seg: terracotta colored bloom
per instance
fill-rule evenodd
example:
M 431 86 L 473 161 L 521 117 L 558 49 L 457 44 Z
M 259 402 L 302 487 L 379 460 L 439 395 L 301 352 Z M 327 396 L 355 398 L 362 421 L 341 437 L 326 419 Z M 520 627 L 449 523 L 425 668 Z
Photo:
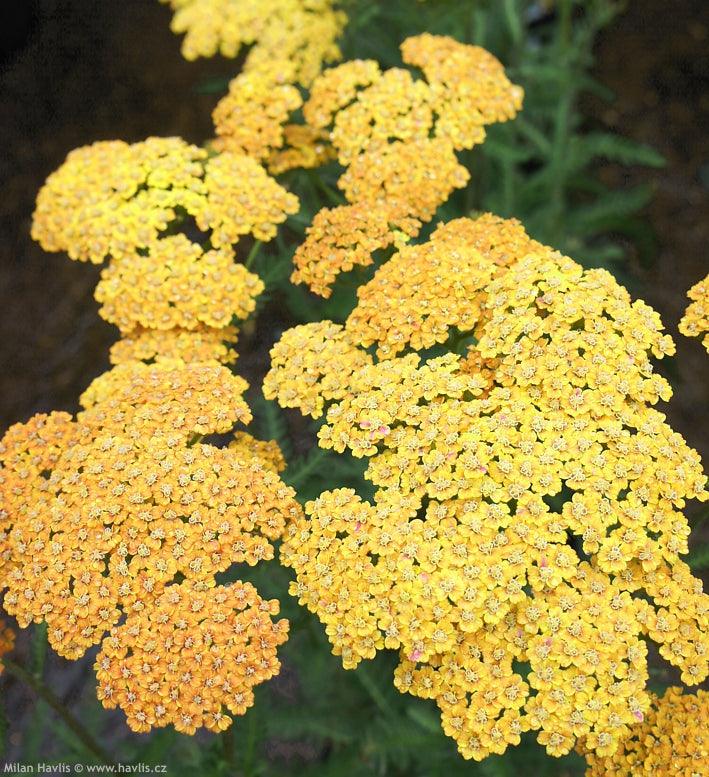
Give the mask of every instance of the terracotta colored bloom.
M 294 65 L 294 76 L 298 82 L 308 85 L 319 72 L 325 62 L 338 59 L 340 54 L 336 41 L 346 21 L 345 13 L 335 10 L 334 0 L 160 0 L 170 4 L 175 12 L 171 27 L 175 33 L 186 33 L 181 50 L 186 59 L 193 60 L 199 57 L 211 57 L 218 53 L 227 57 L 236 57 L 244 46 L 252 46 L 245 61 L 245 70 L 259 68 L 275 59 L 289 60 Z
M 328 298 L 332 292 L 331 286 L 340 273 L 349 271 L 356 266 L 367 266 L 372 264 L 374 251 L 405 241 L 405 235 L 397 231 L 391 221 L 389 208 L 378 208 L 369 204 L 354 204 L 322 209 L 315 215 L 312 225 L 306 229 L 306 240 L 297 248 L 293 258 L 295 268 L 290 279 L 295 283 L 305 282 L 313 292 Z
M 95 297 L 102 306 L 99 312 L 104 319 L 118 326 L 122 332 L 128 333 L 139 327 L 157 330 L 194 329 L 201 327 L 223 328 L 229 325 L 233 318 L 245 318 L 254 310 L 256 298 L 265 288 L 259 277 L 234 261 L 234 254 L 230 248 L 205 251 L 200 245 L 190 242 L 184 235 L 178 234 L 157 241 L 149 246 L 146 255 L 135 255 L 113 260 L 102 272 L 101 280 L 96 289 Z
M 279 609 L 277 600 L 263 601 L 250 583 L 236 583 L 226 586 L 214 586 L 187 581 L 167 587 L 150 608 L 134 612 L 104 640 L 95 665 L 98 684 L 98 696 L 105 708 L 119 707 L 126 713 L 128 726 L 138 733 L 171 724 L 182 733 L 191 734 L 203 727 L 218 732 L 228 727 L 233 720 L 224 708 L 234 715 L 242 715 L 254 703 L 253 688 L 277 674 L 281 668 L 275 650 L 287 640 L 288 624 L 285 620 L 273 621 Z
M 709 600 L 683 560 L 690 528 L 682 512 L 687 500 L 707 498 L 700 458 L 652 406 L 672 393 L 666 381 L 654 373 L 651 360 L 674 351 L 656 312 L 627 293 L 605 270 L 589 270 L 528 238 L 517 224 L 486 215 L 478 221 L 463 219 L 439 227 L 428 244 L 407 249 L 377 272 L 340 338 L 343 357 L 325 382 L 309 357 L 286 362 L 288 355 L 317 351 L 292 330 L 273 348 L 274 364 L 265 382 L 282 405 L 325 411 L 319 446 L 369 459 L 365 476 L 377 489 L 370 503 L 346 488 L 323 492 L 287 530 L 281 557 L 297 574 L 291 591 L 323 621 L 335 651 L 349 668 L 385 647 L 401 651 L 395 684 L 402 690 L 437 701 L 445 728 L 465 757 L 480 759 L 518 742 L 522 731 L 531 729 L 551 755 L 567 754 L 579 739 L 601 759 L 612 755 L 649 709 L 646 639 L 652 639 L 687 684 L 698 685 L 709 673 L 706 628 Z M 451 333 L 472 343 L 464 362 L 454 353 L 431 357 L 425 350 Z M 387 359 L 377 362 L 354 342 L 376 346 Z M 395 357 L 404 346 L 424 351 Z M 358 349 L 367 362 L 355 367 Z
M 709 693 L 700 689 L 694 694 L 684 694 L 681 688 L 674 687 L 666 690 L 663 696 L 659 698 L 652 693 L 652 704 L 646 715 L 639 714 L 637 723 L 618 749 L 608 755 L 598 755 L 583 745 L 578 749 L 588 759 L 587 777 L 614 777 L 629 774 L 640 776 L 661 775 L 681 777 L 700 777 L 706 772 L 707 754 L 709 746 L 707 742 L 707 729 L 709 725 Z
M 167 330 L 149 329 L 138 327 L 127 333 L 110 348 L 110 362 L 115 365 L 135 361 L 150 363 L 162 360 L 176 360 L 183 363 L 201 362 L 206 363 L 214 361 L 224 364 L 233 364 L 238 356 L 231 346 L 236 345 L 237 331 L 232 327 L 215 328 L 203 326 L 190 330 L 175 328 Z
M 701 337 L 705 347 L 709 352 L 709 275 L 691 288 L 687 295 L 692 301 L 687 308 L 684 315 L 679 324 L 679 331 L 689 337 Z

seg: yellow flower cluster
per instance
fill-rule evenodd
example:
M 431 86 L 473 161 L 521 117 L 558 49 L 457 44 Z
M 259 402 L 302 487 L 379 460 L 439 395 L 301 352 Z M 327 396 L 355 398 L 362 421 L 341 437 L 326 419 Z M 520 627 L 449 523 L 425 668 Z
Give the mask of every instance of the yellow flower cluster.
M 236 563 L 254 564 L 273 557 L 273 544 L 302 512 L 293 492 L 278 476 L 286 464 L 276 443 L 259 441 L 241 430 L 226 447 L 210 444 L 209 436 L 233 433 L 234 425 L 249 423 L 252 414 L 242 395 L 249 385 L 224 365 L 236 360 L 234 319 L 248 317 L 264 284 L 235 258 L 234 246 L 245 235 L 269 241 L 282 221 L 299 206 L 296 198 L 279 186 L 259 163 L 278 144 L 279 100 L 300 97 L 293 87 L 273 92 L 245 134 L 238 134 L 243 108 L 235 95 L 260 88 L 257 76 L 249 75 L 233 88 L 234 105 L 216 116 L 223 151 L 215 157 L 180 140 L 152 138 L 140 144 L 101 143 L 73 152 L 40 192 L 32 234 L 47 248 L 97 263 L 110 259 L 96 290 L 102 317 L 118 326 L 124 338 L 111 348 L 112 369 L 95 379 L 80 398 L 83 409 L 75 418 L 59 412 L 13 426 L 0 443 L 0 586 L 6 590 L 4 605 L 23 628 L 34 622 L 47 623 L 49 643 L 62 656 L 75 660 L 93 645 L 101 644 L 96 666 L 99 696 L 105 707 L 124 709 L 130 727 L 139 732 L 170 724 L 189 734 L 201 727 L 221 730 L 253 703 L 253 687 L 278 672 L 277 647 L 288 638 L 286 621 L 273 622 L 279 604 L 262 600 L 249 584 L 217 585 L 217 576 Z M 207 247 L 191 241 L 196 228 Z
M 120 141 L 100 142 L 71 152 L 62 166 L 48 178 L 38 197 L 31 233 L 47 251 L 66 251 L 71 258 L 98 263 L 110 259 L 96 291 L 103 318 L 117 325 L 125 339 L 112 350 L 113 363 L 134 360 L 233 361 L 235 356 L 225 343 L 234 339 L 233 319 L 247 318 L 264 286 L 257 276 L 235 262 L 234 246 L 247 234 L 264 241 L 274 238 L 277 226 L 298 209 L 298 199 L 280 186 L 250 153 L 265 157 L 286 116 L 276 115 L 271 123 L 273 109 L 266 101 L 252 118 L 263 130 L 259 139 L 253 125 L 242 136 L 236 132 L 243 115 L 226 116 L 218 128 L 232 144 L 216 157 L 177 138 L 152 138 L 132 145 Z M 206 249 L 178 230 L 188 225 L 185 217 L 191 217 L 212 246 Z M 233 92 L 251 94 L 268 76 L 251 74 Z M 299 104 L 300 98 L 293 87 L 279 87 L 294 92 Z
M 249 583 L 237 583 L 227 586 L 213 586 L 186 581 L 166 588 L 150 609 L 135 611 L 105 639 L 96 660 L 99 698 L 106 708 L 120 707 L 126 714 L 130 729 L 141 732 L 171 724 L 180 732 L 193 735 L 199 727 L 221 732 L 231 724 L 232 718 L 223 711 L 225 707 L 234 715 L 242 715 L 254 703 L 253 688 L 277 674 L 280 666 L 275 649 L 287 639 L 288 624 L 285 620 L 273 621 L 271 617 L 278 613 L 278 601 L 264 601 Z
M 692 301 L 687 308 L 684 315 L 679 324 L 679 331 L 689 337 L 702 337 L 703 346 L 709 351 L 709 275 L 689 289 L 687 295 Z
M 244 46 L 251 46 L 244 65 L 246 71 L 267 66 L 275 59 L 284 59 L 291 63 L 296 81 L 307 86 L 320 71 L 324 63 L 340 59 L 340 53 L 336 42 L 346 22 L 346 15 L 337 9 L 335 0 L 160 0 L 170 5 L 175 12 L 171 27 L 175 33 L 186 33 L 182 48 L 183 55 L 188 60 L 220 54 L 226 57 L 236 57 Z
M 149 249 L 149 258 L 136 254 L 112 261 L 102 272 L 101 280 L 96 289 L 95 297 L 102 305 L 100 315 L 127 334 L 139 328 L 151 330 L 174 330 L 208 327 L 218 330 L 229 325 L 233 317 L 244 319 L 254 310 L 256 298 L 265 288 L 259 277 L 234 261 L 234 252 L 229 248 L 204 251 L 200 245 L 190 242 L 182 233 L 156 241 Z
M 316 222 L 294 256 L 295 270 L 291 280 L 307 283 L 314 292 L 328 297 L 334 277 L 356 264 L 372 264 L 372 250 L 401 242 L 401 233 L 414 237 L 454 189 L 464 187 L 470 178 L 467 170 L 457 162 L 456 151 L 471 147 L 485 139 L 484 125 L 512 118 L 521 107 L 523 91 L 509 82 L 499 61 L 483 49 L 459 43 L 448 37 L 424 35 L 407 39 L 402 45 L 403 62 L 421 68 L 427 80 L 417 80 L 408 69 L 394 68 L 383 71 L 371 60 L 354 60 L 324 72 L 313 83 L 309 98 L 302 107 L 307 126 L 318 132 L 329 130 L 334 152 L 346 169 L 338 183 L 350 205 L 337 209 L 340 234 L 333 233 L 334 220 L 329 217 L 326 233 Z M 353 245 L 352 238 L 371 224 L 371 231 Z M 331 249 L 333 243 L 347 249 L 347 259 Z
M 437 701 L 445 728 L 464 756 L 480 759 L 518 742 L 521 731 L 532 729 L 552 756 L 570 752 L 579 738 L 601 758 L 613 753 L 649 708 L 645 638 L 652 639 L 689 685 L 707 677 L 709 599 L 680 556 L 687 553 L 688 524 L 681 511 L 688 499 L 707 497 L 699 456 L 651 405 L 671 396 L 668 382 L 654 373 L 651 358 L 674 352 L 655 311 L 635 300 L 604 270 L 584 271 L 578 264 L 527 237 L 518 223 L 487 215 L 439 226 L 429 243 L 406 250 L 376 273 L 343 328 L 324 322 L 290 330 L 274 348 L 264 391 L 283 405 L 326 419 L 319 433 L 320 446 L 370 459 L 366 476 L 377 488 L 371 504 L 346 488 L 327 492 L 306 505 L 307 516 L 288 527 L 281 558 L 297 572 L 292 592 L 324 622 L 335 652 L 349 668 L 385 647 L 401 651 L 395 684 L 402 690 Z M 452 353 L 423 360 L 415 351 L 447 340 L 451 333 L 472 344 L 465 360 Z M 379 362 L 364 349 L 376 345 Z
M 236 329 L 230 326 L 218 329 L 205 326 L 199 326 L 191 330 L 176 328 L 166 330 L 146 329 L 138 326 L 112 346 L 110 352 L 110 359 L 113 364 L 135 361 L 151 363 L 158 359 L 175 360 L 186 363 L 195 362 L 210 362 L 214 361 L 225 364 L 233 364 L 238 356 L 231 346 L 236 345 L 238 335 Z
M 706 774 L 709 745 L 706 734 L 709 727 L 709 692 L 700 689 L 694 694 L 683 694 L 682 689 L 674 687 L 668 689 L 661 698 L 652 695 L 652 704 L 648 712 L 616 752 L 602 758 L 582 748 L 578 750 L 588 758 L 586 777 L 659 777 L 701 777 Z

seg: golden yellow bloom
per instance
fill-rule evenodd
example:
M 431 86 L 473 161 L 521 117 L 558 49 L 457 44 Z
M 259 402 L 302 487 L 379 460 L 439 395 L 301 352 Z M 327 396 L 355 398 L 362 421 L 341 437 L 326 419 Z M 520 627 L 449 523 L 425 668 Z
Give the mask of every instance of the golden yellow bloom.
M 490 53 L 481 48 L 460 43 L 449 37 L 425 34 L 407 39 L 401 45 L 403 61 L 422 70 L 427 80 L 415 79 L 409 70 L 396 67 L 382 72 L 374 61 L 355 60 L 326 71 L 313 82 L 310 98 L 302 110 L 307 123 L 319 129 L 332 125 L 332 139 L 342 163 L 349 164 L 357 155 L 373 145 L 382 145 L 394 140 L 407 142 L 435 137 L 448 140 L 455 149 L 471 148 L 485 139 L 484 125 L 512 119 L 521 108 L 523 90 L 509 81 L 500 62 Z
M 333 121 L 332 140 L 342 164 L 349 164 L 359 154 L 371 146 L 381 146 L 393 140 L 406 142 L 427 139 L 433 125 L 433 114 L 429 101 L 429 91 L 426 82 L 415 80 L 409 70 L 392 68 L 383 72 L 368 86 L 360 91 L 354 101 L 337 112 Z
M 115 365 L 127 362 L 140 361 L 148 363 L 164 360 L 170 360 L 185 363 L 197 362 L 204 363 L 215 361 L 224 364 L 233 364 L 237 358 L 237 352 L 230 346 L 236 346 L 237 330 L 233 327 L 216 328 L 199 326 L 190 330 L 175 328 L 168 330 L 159 330 L 137 327 L 126 334 L 110 348 L 110 362 Z
M 392 223 L 389 208 L 379 208 L 368 203 L 321 209 L 314 217 L 312 225 L 306 229 L 306 240 L 296 249 L 293 259 L 295 268 L 291 276 L 292 283 L 306 283 L 313 292 L 327 298 L 333 293 L 331 287 L 339 274 L 350 270 L 357 266 L 367 266 L 373 263 L 372 254 L 377 250 L 402 242 L 406 236 L 396 231 Z
M 552 756 L 569 752 L 580 737 L 601 758 L 613 753 L 648 708 L 646 637 L 658 644 L 663 657 L 681 670 L 683 681 L 695 685 L 707 677 L 709 599 L 680 556 L 687 553 L 688 524 L 682 512 L 687 500 L 707 498 L 700 458 L 651 406 L 671 394 L 668 383 L 654 373 L 651 358 L 674 352 L 656 312 L 635 300 L 604 270 L 585 271 L 578 264 L 528 238 L 517 223 L 498 220 L 488 214 L 476 222 L 461 220 L 439 227 L 428 244 L 401 252 L 410 260 L 377 272 L 383 284 L 366 286 L 365 305 L 345 323 L 345 368 L 334 369 L 325 391 L 307 357 L 289 366 L 287 404 L 326 412 L 319 445 L 370 459 L 365 475 L 377 489 L 371 504 L 345 489 L 326 492 L 305 507 L 309 516 L 291 523 L 282 547 L 283 561 L 297 572 L 292 592 L 324 622 L 334 650 L 349 668 L 385 647 L 401 650 L 397 687 L 437 701 L 446 733 L 454 737 L 463 756 L 479 759 L 519 741 L 521 730 L 532 729 Z M 387 356 L 402 343 L 422 350 L 454 329 L 474 343 L 464 363 L 453 353 L 424 360 L 416 353 L 375 362 L 363 348 L 364 364 L 356 367 L 354 340 L 378 346 Z M 470 259 L 431 285 L 465 277 L 471 262 L 480 275 L 471 277 L 468 319 L 463 297 L 426 289 L 424 272 L 417 283 L 417 261 L 451 262 L 454 252 Z M 285 383 L 287 355 L 314 349 L 292 330 L 272 350 L 278 357 L 265 381 L 274 397 Z M 441 324 L 424 329 L 429 310 Z M 524 679 L 511 662 L 529 666 Z M 394 325 L 375 315 L 378 304 Z
M 446 341 L 452 328 L 462 331 L 472 331 L 480 318 L 482 300 L 481 293 L 493 274 L 496 267 L 474 249 L 463 246 L 449 247 L 442 243 L 432 242 L 403 248 L 377 270 L 372 280 L 358 289 L 358 303 L 347 318 L 346 329 L 354 341 L 365 347 L 377 343 L 377 355 L 382 358 L 393 356 L 408 347 L 421 350 Z
M 320 71 L 324 63 L 338 59 L 341 55 L 335 42 L 346 22 L 346 15 L 337 9 L 334 0 L 160 0 L 171 5 L 175 12 L 171 27 L 175 33 L 186 33 L 181 52 L 188 60 L 220 54 L 227 57 L 236 57 L 243 46 L 251 46 L 244 67 L 246 71 L 266 65 L 274 59 L 290 60 L 293 64 L 297 81 L 307 86 Z
M 175 435 L 184 440 L 195 434 L 201 435 L 228 432 L 237 422 L 248 423 L 251 419 L 251 413 L 242 395 L 248 387 L 247 382 L 222 365 L 193 363 L 185 364 L 164 360 L 151 365 L 138 362 L 129 362 L 118 365 L 95 379 L 81 396 L 80 401 L 85 410 L 78 416 L 81 422 L 118 430 L 130 429 L 146 437 L 159 432 Z
M 673 687 L 666 690 L 662 697 L 652 696 L 652 704 L 647 714 L 637 715 L 639 722 L 615 752 L 605 755 L 597 755 L 583 743 L 578 750 L 588 759 L 587 777 L 624 777 L 631 774 L 635 777 L 662 775 L 677 777 L 701 777 L 705 774 L 709 748 L 707 740 L 707 730 L 709 726 L 709 693 L 700 689 L 694 694 L 684 694 L 681 688 Z
M 212 231 L 210 238 L 214 248 L 227 248 L 249 233 L 258 239 L 269 240 L 275 236 L 275 226 L 298 209 L 298 200 L 273 180 L 256 160 L 242 154 L 226 153 L 207 159 L 206 151 L 176 138 L 151 138 L 131 145 L 120 141 L 101 142 L 72 151 L 62 166 L 49 177 L 38 194 L 31 235 L 48 251 L 66 251 L 71 258 L 99 263 L 108 258 L 119 259 L 134 256 L 155 243 L 178 217 L 178 210 L 193 216 L 202 231 Z
M 229 444 L 229 449 L 247 460 L 257 458 L 263 467 L 276 473 L 282 472 L 286 467 L 285 459 L 278 444 L 275 440 L 269 441 L 261 441 L 246 432 L 241 431 L 234 434 L 234 438 Z
M 226 729 L 233 720 L 223 709 L 241 716 L 254 703 L 253 688 L 277 674 L 281 668 L 275 650 L 287 640 L 288 624 L 286 620 L 272 621 L 280 609 L 276 600 L 262 600 L 252 585 L 238 582 L 227 586 L 211 586 L 187 581 L 166 588 L 150 609 L 131 613 L 123 624 L 114 628 L 104 641 L 95 663 L 98 685 L 98 697 L 106 708 L 120 707 L 126 713 L 128 726 L 138 733 L 172 724 L 177 731 L 190 734 L 203 727 L 217 732 Z
M 687 308 L 684 315 L 679 324 L 679 331 L 689 337 L 701 337 L 705 347 L 709 352 L 709 275 L 692 287 L 687 294 L 691 302 Z
M 205 326 L 214 328 L 227 327 L 234 317 L 245 319 L 255 309 L 256 299 L 265 286 L 258 276 L 248 271 L 243 265 L 235 263 L 233 251 L 229 248 L 205 251 L 199 244 L 191 243 L 182 233 L 157 241 L 149 246 L 145 256 L 137 254 L 114 260 L 102 272 L 94 297 L 102 304 L 99 314 L 126 334 L 138 327 L 160 330 L 197 328 Z
M 228 94 L 219 101 L 212 114 L 217 136 L 214 146 L 218 151 L 228 151 L 249 156 L 260 161 L 284 144 L 284 125 L 292 112 L 301 106 L 302 100 L 298 90 L 278 77 L 278 72 L 258 70 L 240 74 L 230 82 Z
M 338 182 L 349 202 L 364 204 L 381 209 L 388 208 L 391 213 L 391 220 L 401 229 L 411 235 L 417 234 L 422 222 L 430 220 L 439 206 L 448 198 L 454 189 L 464 187 L 469 179 L 469 172 L 458 162 L 452 147 L 448 141 L 437 139 L 422 139 L 409 142 L 395 142 L 385 145 L 374 145 L 354 159 Z
M 0 675 L 4 669 L 2 658 L 3 656 L 9 653 L 14 649 L 15 641 L 15 632 L 13 628 L 8 625 L 4 619 L 0 618 Z
M 267 166 L 270 174 L 277 175 L 296 168 L 302 168 L 306 169 L 319 167 L 336 158 L 335 150 L 328 140 L 328 134 L 321 130 L 306 125 L 286 124 L 283 129 L 284 147 L 271 153 L 267 160 Z
M 38 194 L 31 235 L 48 251 L 66 251 L 72 259 L 102 263 L 106 258 L 131 255 L 155 240 L 175 217 L 178 205 L 194 216 L 204 205 L 205 187 L 202 178 L 206 151 L 177 138 L 149 138 L 141 143 L 129 144 L 122 141 L 103 141 L 71 151 L 62 165 L 50 176 Z
M 381 76 L 379 65 L 373 60 L 359 60 L 355 59 L 326 70 L 316 78 L 310 89 L 310 95 L 303 107 L 303 115 L 308 125 L 315 128 L 323 129 L 331 125 L 336 114 L 354 100 L 360 88 L 369 86 L 378 81 Z
M 485 139 L 484 125 L 506 121 L 513 118 L 521 108 L 524 90 L 509 81 L 500 62 L 484 48 L 459 43 L 452 38 L 425 33 L 418 36 L 408 38 L 401 44 L 402 58 L 405 63 L 420 68 L 428 81 L 430 106 L 436 114 L 435 136 L 449 139 L 456 149 L 469 148 Z
M 430 81 L 417 80 L 409 70 L 397 67 L 382 72 L 373 60 L 355 60 L 331 69 L 316 78 L 302 112 L 307 123 L 314 131 L 331 130 L 330 137 L 340 162 L 348 167 L 337 183 L 356 212 L 346 206 L 318 214 L 304 244 L 296 251 L 293 282 L 306 282 L 314 292 L 328 297 L 332 283 L 341 270 L 372 263 L 372 251 L 394 243 L 392 229 L 414 237 L 456 188 L 466 186 L 470 173 L 458 163 L 455 151 L 482 141 L 486 124 L 512 118 L 521 106 L 522 90 L 508 82 L 501 64 L 486 51 L 439 36 L 426 35 L 408 39 L 402 45 L 405 62 L 421 66 Z M 484 225 L 476 228 L 483 242 Z
M 321 415 L 326 400 L 343 398 L 348 392 L 347 381 L 355 371 L 367 364 L 371 364 L 371 357 L 365 352 L 357 348 L 340 326 L 327 321 L 298 326 L 288 330 L 274 346 L 271 351 L 271 368 L 263 383 L 263 394 L 268 399 L 277 399 L 281 407 L 298 407 L 303 414 L 316 418 Z
M 208 160 L 204 181 L 207 193 L 204 207 L 196 216 L 197 225 L 203 230 L 212 230 L 210 239 L 213 247 L 225 247 L 235 243 L 245 234 L 252 234 L 257 240 L 270 241 L 276 234 L 276 226 L 284 221 L 288 214 L 296 213 L 299 208 L 299 199 L 279 185 L 257 161 L 247 156 L 226 152 Z

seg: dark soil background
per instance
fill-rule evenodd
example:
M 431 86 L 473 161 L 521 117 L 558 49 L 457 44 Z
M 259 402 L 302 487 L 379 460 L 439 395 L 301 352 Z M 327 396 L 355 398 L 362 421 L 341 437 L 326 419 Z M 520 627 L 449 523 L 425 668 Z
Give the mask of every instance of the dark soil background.
M 69 261 L 64 255 L 44 253 L 28 236 L 36 191 L 72 148 L 101 139 L 139 140 L 151 135 L 177 135 L 199 143 L 211 134 L 211 109 L 219 96 L 199 93 L 197 87 L 209 80 L 233 75 L 235 63 L 218 59 L 187 63 L 179 53 L 180 39 L 169 31 L 170 10 L 155 0 L 3 0 L 0 13 L 0 182 L 0 434 L 11 423 L 50 409 L 76 410 L 79 393 L 108 366 L 107 351 L 117 332 L 99 318 L 92 293 L 98 278 L 98 267 Z M 653 267 L 630 266 L 633 290 L 657 309 L 679 345 L 674 363 L 676 395 L 666 409 L 670 422 L 709 460 L 709 436 L 706 421 L 709 358 L 698 340 L 688 340 L 675 331 L 686 304 L 685 291 L 709 271 L 709 3 L 704 0 L 631 0 L 627 13 L 605 32 L 598 46 L 596 76 L 618 95 L 611 108 L 590 102 L 585 108 L 610 129 L 657 148 L 669 162 L 663 170 L 624 170 L 609 166 L 601 173 L 617 186 L 649 180 L 657 193 L 647 212 L 648 226 L 658 234 L 659 248 Z M 89 667 L 63 662 L 55 690 L 66 698 L 84 693 Z M 13 682 L 8 684 L 9 702 L 25 707 L 28 695 Z M 17 732 L 11 744 L 20 745 Z M 248 358 L 239 364 L 248 369 Z

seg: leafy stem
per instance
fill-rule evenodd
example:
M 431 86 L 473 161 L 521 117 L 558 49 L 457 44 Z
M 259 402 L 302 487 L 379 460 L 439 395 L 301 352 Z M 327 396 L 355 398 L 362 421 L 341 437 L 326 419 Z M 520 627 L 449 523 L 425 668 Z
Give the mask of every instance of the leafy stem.
M 47 703 L 81 742 L 97 759 L 106 764 L 113 765 L 111 758 L 79 720 L 75 717 L 54 692 L 44 685 L 41 679 L 10 659 L 4 657 L 2 662 L 6 671 L 29 686 L 41 699 Z

